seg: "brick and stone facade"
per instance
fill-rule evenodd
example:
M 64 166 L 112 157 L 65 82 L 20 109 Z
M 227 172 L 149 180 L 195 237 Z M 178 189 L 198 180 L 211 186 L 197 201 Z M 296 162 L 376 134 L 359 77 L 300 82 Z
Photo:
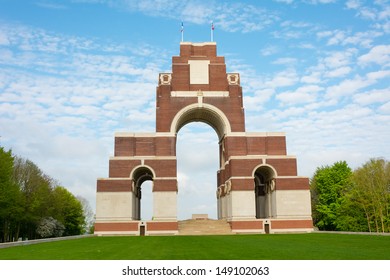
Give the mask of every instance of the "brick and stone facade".
M 312 231 L 309 182 L 308 178 L 298 176 L 296 158 L 287 154 L 285 134 L 268 132 L 253 133 L 245 131 L 245 120 L 242 91 L 239 73 L 226 73 L 225 57 L 217 56 L 216 43 L 192 43 L 182 42 L 180 46 L 180 55 L 172 57 L 172 73 L 160 73 L 156 93 L 156 133 L 116 133 L 115 138 L 115 151 L 109 162 L 109 177 L 97 180 L 97 201 L 95 233 L 100 235 L 125 234 L 137 235 L 142 231 L 149 235 L 158 234 L 174 234 L 178 233 L 177 210 L 177 192 L 181 190 L 177 183 L 176 135 L 183 126 L 191 122 L 199 121 L 209 124 L 217 133 L 219 140 L 220 168 L 217 174 L 216 192 L 218 207 L 218 218 L 227 220 L 230 224 L 232 231 L 237 233 L 250 232 L 254 233 Z M 140 190 L 142 183 L 147 180 L 153 181 L 153 221 L 140 221 Z

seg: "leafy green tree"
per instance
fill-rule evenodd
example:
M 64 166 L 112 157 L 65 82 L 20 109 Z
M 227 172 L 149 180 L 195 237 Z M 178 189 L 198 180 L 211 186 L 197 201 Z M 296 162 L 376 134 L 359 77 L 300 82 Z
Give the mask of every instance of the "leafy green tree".
M 344 200 L 343 196 L 345 191 L 351 183 L 352 170 L 345 161 L 335 162 L 332 166 L 326 166 L 318 168 L 315 173 L 310 182 L 312 195 L 312 204 L 314 224 L 321 230 L 328 230 L 332 231 L 341 229 L 338 223 L 340 214 L 343 208 L 342 207 Z
M 14 181 L 19 187 L 22 194 L 24 212 L 23 219 L 20 221 L 21 233 L 24 238 L 32 239 L 36 238 L 36 229 L 41 219 L 53 211 L 53 206 L 51 197 L 52 187 L 54 180 L 44 174 L 40 168 L 33 162 L 19 157 L 15 157 L 13 177 Z
M 54 215 L 53 217 L 55 218 L 65 226 L 64 236 L 77 235 L 85 233 L 85 218 L 81 202 L 71 193 L 65 188 L 57 185 L 53 192 L 53 199 L 55 207 Z
M 18 222 L 22 216 L 22 197 L 18 187 L 12 180 L 13 168 L 14 157 L 12 155 L 11 151 L 6 152 L 4 148 L 0 147 L 0 232 L 1 234 L 0 239 L 4 242 L 11 241 L 14 239 L 18 239 L 19 231 Z
M 367 224 L 366 222 L 364 210 L 361 208 L 354 195 L 355 191 L 353 187 L 351 186 L 345 190 L 343 195 L 341 199 L 341 204 L 337 214 L 337 230 L 343 231 L 362 232 L 367 232 L 368 230 Z
M 23 212 L 23 202 L 21 193 L 17 184 L 13 180 L 12 176 L 13 172 L 13 168 L 14 158 L 11 151 L 6 152 L 4 148 L 0 147 L 0 231 L 1 235 L 0 239 L 4 242 L 16 240 L 18 239 L 20 230 L 19 222 L 22 218 Z
M 369 231 L 384 232 L 390 232 L 390 163 L 383 159 L 371 159 L 361 167 L 355 170 L 353 176 L 353 181 L 354 187 L 353 194 L 353 198 L 364 212 L 368 229 Z
M 0 146 L 0 242 L 3 242 L 16 240 L 20 237 L 31 239 L 39 237 L 44 237 L 66 235 L 75 235 L 84 233 L 86 229 L 82 203 L 72 194 L 63 187 L 53 187 L 57 185 L 52 178 L 43 173 L 38 166 L 31 161 L 12 155 L 11 151 L 6 151 Z

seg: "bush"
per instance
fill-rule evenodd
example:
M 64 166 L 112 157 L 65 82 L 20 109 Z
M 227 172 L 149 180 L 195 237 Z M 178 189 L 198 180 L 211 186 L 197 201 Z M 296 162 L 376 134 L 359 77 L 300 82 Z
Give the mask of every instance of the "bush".
M 42 218 L 36 230 L 37 234 L 43 238 L 54 237 L 60 237 L 63 235 L 65 228 L 63 224 L 52 217 L 45 217 L 47 218 Z

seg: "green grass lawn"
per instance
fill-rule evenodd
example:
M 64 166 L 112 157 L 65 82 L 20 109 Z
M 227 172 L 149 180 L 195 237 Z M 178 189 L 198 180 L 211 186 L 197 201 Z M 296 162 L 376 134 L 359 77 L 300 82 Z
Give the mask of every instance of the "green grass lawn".
M 19 260 L 124 260 L 247 260 L 287 260 L 291 259 L 304 260 L 352 260 L 357 259 L 390 260 L 390 236 L 359 235 L 327 234 L 315 233 L 317 234 L 288 234 L 254 235 L 206 236 L 144 236 L 122 237 L 94 237 L 37 244 L 0 249 L 0 259 Z

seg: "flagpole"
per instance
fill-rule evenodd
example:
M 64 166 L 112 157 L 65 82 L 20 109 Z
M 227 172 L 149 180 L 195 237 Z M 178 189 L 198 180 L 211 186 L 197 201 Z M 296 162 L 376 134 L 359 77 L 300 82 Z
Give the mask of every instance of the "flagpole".
M 211 25 L 211 42 L 213 42 L 213 39 L 214 25 L 212 20 Z
M 184 42 L 184 26 L 182 21 L 181 26 L 181 42 Z

